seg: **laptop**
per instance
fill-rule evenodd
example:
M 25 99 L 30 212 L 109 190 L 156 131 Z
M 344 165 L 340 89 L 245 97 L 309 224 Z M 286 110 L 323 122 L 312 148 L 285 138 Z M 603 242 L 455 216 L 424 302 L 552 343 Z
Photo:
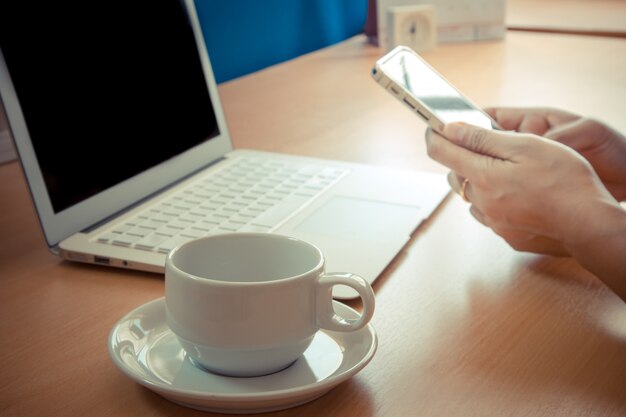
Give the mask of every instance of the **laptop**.
M 372 283 L 404 246 L 420 223 L 440 204 L 450 189 L 444 176 L 416 171 L 403 171 L 336 161 L 233 148 L 193 1 L 168 0 L 149 4 L 132 2 L 81 3 L 79 10 L 58 1 L 39 4 L 35 10 L 23 2 L 5 2 L 0 8 L 0 91 L 10 128 L 47 244 L 52 252 L 67 260 L 162 273 L 167 252 L 185 241 L 214 233 L 261 232 L 284 234 L 316 244 L 326 256 L 328 271 L 356 272 Z M 356 294 L 348 288 L 336 288 L 336 298 L 352 298 Z

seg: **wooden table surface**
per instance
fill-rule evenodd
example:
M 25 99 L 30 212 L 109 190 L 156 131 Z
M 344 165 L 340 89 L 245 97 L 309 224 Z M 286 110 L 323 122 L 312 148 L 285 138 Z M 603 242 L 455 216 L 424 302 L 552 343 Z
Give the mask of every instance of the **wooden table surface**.
M 573 33 L 581 33 L 598 36 L 626 37 L 626 2 L 621 0 L 506 0 L 506 26 L 511 29 Z
M 466 204 L 452 194 L 376 281 L 377 310 L 372 323 L 379 336 L 379 348 L 370 365 L 316 401 L 267 416 L 626 416 L 626 304 L 573 261 L 515 252 L 505 242 L 472 219 Z M 107 353 L 107 335 L 118 319 L 137 306 L 164 295 L 163 276 L 63 262 L 46 250 L 19 166 L 14 162 L 0 166 L 0 387 L 0 416 L 201 416 L 209 414 L 176 405 L 125 377 L 113 364 Z M 383 51 L 368 44 L 360 37 L 219 86 L 235 146 L 436 172 L 447 171 L 427 158 L 424 148 L 424 125 L 370 79 L 368 70 Z M 626 40 L 511 32 L 504 41 L 445 45 L 423 56 L 477 103 L 484 105 L 552 105 L 599 117 L 625 132 L 624 101 L 626 94 Z

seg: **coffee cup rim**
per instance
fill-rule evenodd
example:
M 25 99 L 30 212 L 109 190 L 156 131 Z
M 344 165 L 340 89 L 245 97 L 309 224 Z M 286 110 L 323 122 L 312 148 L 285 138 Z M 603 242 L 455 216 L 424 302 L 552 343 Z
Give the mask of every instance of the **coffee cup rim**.
M 248 287 L 261 285 L 266 286 L 272 283 L 277 283 L 277 284 L 300 279 L 318 270 L 323 271 L 325 260 L 324 254 L 316 245 L 301 239 L 294 237 L 285 235 L 256 232 L 236 232 L 202 237 L 183 243 L 172 250 L 167 254 L 166 261 L 166 268 L 169 267 L 175 271 L 179 277 L 192 280 L 199 283 L 209 282 L 213 286 L 217 284 L 224 286 L 244 286 Z M 277 279 L 258 281 L 245 282 L 239 281 L 229 281 L 196 275 L 185 271 L 178 267 L 173 261 L 173 257 L 183 248 L 194 244 L 198 244 L 202 241 L 222 238 L 241 238 L 244 237 L 253 237 L 289 240 L 301 243 L 312 248 L 318 254 L 318 261 L 314 266 L 299 274 Z

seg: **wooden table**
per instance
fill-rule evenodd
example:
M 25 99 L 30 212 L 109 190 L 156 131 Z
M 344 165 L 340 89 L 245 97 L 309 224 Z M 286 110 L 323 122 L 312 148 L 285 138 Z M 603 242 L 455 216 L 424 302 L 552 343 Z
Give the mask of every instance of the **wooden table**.
M 372 323 L 379 335 L 379 348 L 371 363 L 353 378 L 311 403 L 270 416 L 626 416 L 626 304 L 573 261 L 515 252 L 498 237 L 474 221 L 461 199 L 452 194 L 376 281 L 377 309 Z M 107 335 L 116 321 L 133 308 L 163 295 L 163 276 L 62 262 L 47 251 L 18 165 L 14 162 L 0 166 L 0 332 L 0 416 L 120 416 L 211 415 L 176 405 L 128 379 L 114 366 L 107 353 Z M 383 51 L 357 37 L 343 43 L 219 86 L 236 146 L 445 173 L 445 169 L 428 159 L 424 150 L 424 125 L 370 79 L 368 70 Z M 479 104 L 556 105 L 602 118 L 626 132 L 623 101 L 626 96 L 626 40 L 513 32 L 503 41 L 441 46 L 424 57 Z
M 626 2 L 620 0 L 507 0 L 506 9 L 506 22 L 509 29 L 532 31 L 563 33 L 573 33 L 584 34 L 593 36 L 626 37 Z

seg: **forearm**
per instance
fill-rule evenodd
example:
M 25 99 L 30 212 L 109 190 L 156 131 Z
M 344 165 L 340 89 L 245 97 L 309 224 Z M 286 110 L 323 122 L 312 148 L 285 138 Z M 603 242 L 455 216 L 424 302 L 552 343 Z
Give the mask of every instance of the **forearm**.
M 571 245 L 568 248 L 575 259 L 583 266 L 599 278 L 626 303 L 626 210 L 616 204 L 602 204 L 601 210 L 595 213 L 586 224 L 588 234 L 587 238 Z

